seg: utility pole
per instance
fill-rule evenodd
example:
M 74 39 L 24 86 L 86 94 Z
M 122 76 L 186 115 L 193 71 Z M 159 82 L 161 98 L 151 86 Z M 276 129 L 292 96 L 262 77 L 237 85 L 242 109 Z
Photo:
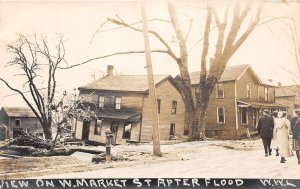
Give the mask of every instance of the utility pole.
M 147 18 L 146 14 L 145 3 L 143 2 L 141 3 L 142 17 L 143 30 L 144 38 L 145 52 L 147 68 L 148 81 L 149 89 L 149 95 L 151 104 L 152 116 L 152 125 L 153 145 L 153 151 L 154 155 L 159 156 L 163 155 L 162 154 L 160 149 L 160 145 L 159 126 L 158 116 L 157 109 L 156 94 L 153 76 L 153 75 L 150 46 L 148 33 L 149 34 L 147 22 Z

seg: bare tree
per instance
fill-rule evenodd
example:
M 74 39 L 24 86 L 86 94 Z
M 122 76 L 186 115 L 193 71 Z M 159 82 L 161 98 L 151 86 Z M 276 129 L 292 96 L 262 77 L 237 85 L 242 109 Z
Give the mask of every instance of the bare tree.
M 43 38 L 40 40 L 35 39 L 30 41 L 26 36 L 20 35 L 18 40 L 14 44 L 8 45 L 8 51 L 13 55 L 13 59 L 7 64 L 10 66 L 15 66 L 19 69 L 21 73 L 20 75 L 26 78 L 23 86 L 26 86 L 30 92 L 30 95 L 25 95 L 21 90 L 14 87 L 5 80 L 6 79 L 0 78 L 1 82 L 4 82 L 9 89 L 18 93 L 34 113 L 41 124 L 44 131 L 45 137 L 47 139 L 52 139 L 52 112 L 54 97 L 56 90 L 57 83 L 56 78 L 57 69 L 61 64 L 66 63 L 65 58 L 65 51 L 63 37 L 59 37 L 59 40 L 54 53 L 50 52 L 50 49 L 46 38 Z M 39 77 L 44 77 L 40 75 L 41 71 L 46 71 L 42 74 L 46 77 L 47 83 L 46 87 L 39 86 L 40 82 Z M 43 94 L 43 89 L 46 89 L 46 95 Z
M 162 45 L 165 49 L 160 49 L 150 50 L 154 53 L 164 53 L 171 57 L 177 64 L 181 74 L 175 78 L 182 94 L 186 110 L 186 117 L 185 124 L 188 125 L 189 131 L 189 140 L 197 140 L 201 138 L 205 138 L 206 114 L 211 94 L 215 85 L 220 78 L 229 60 L 245 41 L 248 37 L 260 23 L 260 17 L 262 9 L 262 5 L 260 2 L 258 10 L 254 8 L 250 1 L 241 6 L 240 1 L 237 1 L 233 9 L 233 14 L 231 19 L 228 13 L 230 7 L 228 6 L 225 12 L 223 22 L 219 17 L 218 12 L 213 2 L 209 2 L 206 9 L 207 13 L 203 41 L 203 49 L 200 63 L 201 65 L 201 69 L 199 85 L 199 92 L 197 93 L 194 101 L 192 93 L 192 88 L 190 74 L 188 68 L 188 60 L 187 39 L 190 32 L 192 21 L 191 22 L 187 34 L 184 35 L 178 21 L 176 11 L 172 3 L 168 3 L 168 9 L 170 17 L 170 21 L 168 21 L 157 19 L 149 20 L 152 21 L 160 21 L 170 23 L 174 31 L 180 51 L 179 55 L 177 55 L 168 43 L 157 31 L 149 30 L 149 33 L 153 35 Z M 115 18 L 107 18 L 106 23 L 113 23 L 119 27 L 111 29 L 128 28 L 138 32 L 144 31 L 136 25 L 140 23 L 131 24 L 126 22 L 117 14 Z M 77 66 L 88 63 L 92 61 L 117 55 L 122 55 L 138 53 L 146 53 L 143 50 L 137 51 L 118 52 L 90 59 L 84 62 L 67 67 L 68 68 Z M 217 42 L 215 48 L 211 47 L 214 51 L 213 57 L 207 58 L 210 48 L 209 39 L 212 34 L 212 23 L 216 22 L 217 34 Z M 207 63 L 209 59 L 211 62 L 210 70 L 207 70 Z M 228 34 L 224 31 L 229 30 Z
M 292 53 L 295 58 L 296 63 L 297 65 L 299 77 L 300 77 L 300 46 L 299 31 L 294 17 L 292 13 L 291 16 L 292 20 L 290 21 L 293 23 L 287 24 L 287 25 L 290 30 L 291 34 L 292 41 L 293 47 L 293 51 Z

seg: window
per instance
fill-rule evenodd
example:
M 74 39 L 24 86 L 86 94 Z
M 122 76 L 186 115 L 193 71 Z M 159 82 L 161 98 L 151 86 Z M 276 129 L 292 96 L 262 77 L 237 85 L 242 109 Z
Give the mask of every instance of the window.
M 161 99 L 157 99 L 157 113 L 160 114 L 161 103 Z
M 105 96 L 99 96 L 98 101 L 99 108 L 104 108 L 105 100 Z
M 15 121 L 15 125 L 16 127 L 20 127 L 21 125 L 21 120 L 20 119 L 16 119 Z
M 115 109 L 121 109 L 121 97 L 115 97 Z
M 224 98 L 224 87 L 223 83 L 218 83 L 216 84 L 217 90 L 217 98 Z
M 97 119 L 95 123 L 95 127 L 94 134 L 97 135 L 101 135 L 102 124 L 102 120 Z
M 172 107 L 171 112 L 172 114 L 176 114 L 177 106 L 177 101 L 172 101 Z
M 175 125 L 176 124 L 172 123 L 171 122 L 170 129 L 169 139 L 173 139 L 173 138 L 175 135 Z
M 246 98 L 251 98 L 251 84 L 247 83 L 249 84 L 246 84 Z
M 248 124 L 248 108 L 246 107 L 241 107 L 241 124 L 246 124 L 244 125 Z
M 218 107 L 217 110 L 217 123 L 220 124 L 224 124 L 225 122 L 225 108 L 223 107 Z
M 267 101 L 268 101 L 268 88 L 266 86 L 264 89 L 264 100 Z

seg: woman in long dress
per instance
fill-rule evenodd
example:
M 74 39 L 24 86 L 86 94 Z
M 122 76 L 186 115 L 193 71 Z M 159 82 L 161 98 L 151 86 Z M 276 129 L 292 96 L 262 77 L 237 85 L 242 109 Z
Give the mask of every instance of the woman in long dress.
M 279 119 L 278 124 L 275 125 L 276 133 L 277 144 L 279 148 L 279 154 L 281 157 L 280 163 L 285 163 L 286 159 L 284 158 L 289 157 L 293 156 L 292 155 L 292 152 L 289 145 L 289 133 L 291 128 L 291 124 L 289 120 L 286 117 L 286 113 L 283 113 L 282 117 Z
M 279 156 L 279 148 L 277 142 L 277 135 L 276 124 L 277 126 L 280 122 L 281 121 L 279 117 L 278 116 L 278 112 L 276 111 L 275 110 L 272 114 L 274 121 L 274 127 L 273 131 L 272 144 L 271 142 L 272 146 L 272 150 L 273 148 L 276 152 L 276 156 Z

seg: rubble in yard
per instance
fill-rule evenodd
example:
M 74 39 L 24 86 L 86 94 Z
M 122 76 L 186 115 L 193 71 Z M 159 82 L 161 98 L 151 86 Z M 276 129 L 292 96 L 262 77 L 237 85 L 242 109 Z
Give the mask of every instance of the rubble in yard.
M 50 150 L 52 146 L 51 141 L 47 140 L 44 139 L 39 137 L 32 134 L 29 134 L 25 132 L 22 132 L 18 137 L 11 142 L 10 141 L 9 145 L 24 146 L 28 146 L 36 148 L 46 149 Z
M 39 137 L 32 134 L 29 134 L 25 132 L 22 132 L 18 137 L 8 144 L 8 149 L 14 151 L 16 151 L 20 153 L 20 155 L 27 156 L 33 156 L 35 157 L 40 156 L 38 157 L 45 156 L 57 156 L 61 155 L 63 156 L 67 156 L 75 152 L 75 149 L 62 148 L 60 147 L 58 148 L 56 147 L 52 149 L 52 142 Z
M 92 158 L 92 162 L 96 164 L 101 163 L 107 162 L 106 161 L 106 154 L 104 153 L 96 155 Z M 128 158 L 124 158 L 123 156 L 111 156 L 111 161 L 134 161 L 129 159 Z

